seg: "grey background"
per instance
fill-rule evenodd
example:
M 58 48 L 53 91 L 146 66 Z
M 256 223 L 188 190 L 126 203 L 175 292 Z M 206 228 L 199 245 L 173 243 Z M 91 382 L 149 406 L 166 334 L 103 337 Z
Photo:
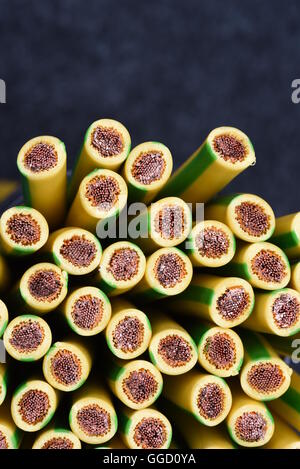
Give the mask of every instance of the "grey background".
M 66 142 L 70 167 L 74 160 L 86 129 L 93 120 L 102 117 L 111 117 L 122 121 L 129 129 L 134 145 L 149 139 L 159 140 L 169 146 L 174 156 L 176 166 L 194 151 L 212 128 L 221 125 L 237 126 L 247 133 L 253 142 L 257 155 L 257 164 L 235 180 L 228 190 L 253 192 L 263 196 L 272 204 L 277 215 L 299 209 L 300 106 L 291 102 L 291 81 L 299 76 L 300 31 L 299 2 L 278 0 L 264 1 L 170 0 L 149 1 L 133 0 L 54 0 L 48 1 L 0 0 L 0 77 L 7 82 L 7 104 L 0 104 L 0 177 L 13 177 L 17 175 L 15 160 L 18 150 L 27 139 L 43 133 L 56 135 Z

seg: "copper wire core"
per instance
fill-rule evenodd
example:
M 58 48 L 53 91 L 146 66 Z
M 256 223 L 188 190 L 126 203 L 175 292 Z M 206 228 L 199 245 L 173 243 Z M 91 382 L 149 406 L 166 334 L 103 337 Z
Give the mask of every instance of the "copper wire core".
M 169 366 L 174 367 L 174 368 L 186 365 L 191 360 L 192 356 L 192 348 L 190 344 L 187 340 L 180 336 L 176 334 L 172 334 L 160 339 L 158 346 L 157 352 Z
M 141 369 L 130 372 L 128 376 L 123 380 L 122 385 L 123 392 L 125 393 L 129 400 L 137 404 L 141 404 L 150 399 L 157 393 L 158 389 L 158 383 L 154 375 L 147 369 L 141 368 Z
M 111 427 L 111 420 L 110 413 L 106 410 L 97 404 L 90 404 L 78 410 L 76 417 L 79 426 L 83 432 L 87 435 L 91 437 L 97 437 L 106 435 L 110 431 Z
M 4 449 L 8 449 L 9 447 L 6 436 L 3 432 L 0 431 L 0 450 Z
M 112 274 L 112 275 L 116 281 L 129 281 L 135 277 L 138 274 L 140 258 L 138 252 L 131 248 L 121 248 L 114 251 L 106 268 L 107 271 Z
M 62 244 L 60 248 L 60 253 L 64 258 L 67 261 L 76 267 L 89 267 L 96 257 L 97 251 L 96 245 L 93 241 L 86 239 L 85 235 L 74 235 L 69 239 L 65 239 Z
M 91 137 L 91 144 L 99 153 L 103 157 L 112 157 L 120 154 L 124 149 L 124 145 L 123 138 L 121 133 L 115 129 L 111 127 L 106 127 L 98 126 L 93 130 Z
M 202 229 L 197 235 L 195 239 L 195 244 L 197 248 L 199 254 L 204 257 L 216 259 L 220 259 L 220 258 L 228 253 L 230 242 L 228 237 L 226 233 L 221 229 L 212 226 Z
M 47 417 L 50 407 L 50 402 L 48 394 L 43 391 L 36 389 L 31 389 L 24 393 L 18 403 L 18 410 L 21 417 L 24 422 L 30 425 L 36 425 L 41 422 Z
M 249 307 L 250 301 L 250 296 L 248 292 L 241 286 L 234 286 L 226 289 L 224 293 L 217 299 L 217 304 L 216 308 L 224 320 L 233 321 L 245 314 Z
M 253 271 L 257 276 L 260 280 L 266 282 L 279 283 L 283 280 L 286 275 L 286 268 L 285 264 L 280 256 L 275 252 L 271 250 L 267 249 L 263 249 L 259 251 L 251 261 L 251 266 Z
M 175 287 L 179 283 L 181 283 L 183 279 L 187 274 L 185 263 L 179 255 L 175 253 L 169 253 L 160 255 L 155 264 L 154 268 L 155 276 L 159 283 L 165 288 L 171 288 Z
M 31 214 L 16 213 L 7 220 L 6 227 L 6 232 L 14 243 L 24 246 L 32 246 L 40 241 L 41 233 L 41 229 L 39 223 L 33 218 Z
M 208 337 L 207 338 L 204 345 L 203 350 L 206 360 L 217 369 L 228 370 L 234 366 L 236 362 L 236 346 L 232 338 L 226 333 L 222 333 L 218 332 L 218 333 Z
M 112 333 L 113 344 L 115 348 L 121 350 L 125 353 L 132 352 L 136 351 L 142 344 L 144 340 L 145 328 L 143 323 L 136 317 L 129 316 L 125 316 L 116 326 Z
M 277 297 L 273 303 L 272 310 L 273 318 L 277 326 L 282 329 L 293 327 L 297 323 L 299 319 L 300 313 L 300 304 L 296 297 L 288 293 L 284 293 Z
M 176 205 L 169 205 L 164 207 L 156 214 L 154 222 L 154 228 L 157 233 L 159 233 L 162 238 L 170 240 L 177 239 L 181 237 L 184 232 L 186 228 L 187 223 L 186 216 L 184 209 L 180 206 Z
M 80 328 L 86 330 L 92 330 L 97 327 L 102 320 L 104 312 L 104 303 L 100 298 L 89 295 L 84 295 L 77 299 L 73 305 L 71 313 L 72 318 L 75 325 Z
M 58 156 L 54 146 L 46 143 L 41 142 L 35 145 L 29 149 L 26 153 L 24 157 L 24 165 L 26 168 L 34 173 L 37 173 L 50 170 L 56 166 L 58 162 Z
M 111 210 L 118 201 L 119 196 L 121 191 L 118 183 L 116 179 L 110 176 L 100 175 L 102 176 L 96 176 L 89 181 L 86 186 L 86 190 L 85 195 L 92 207 L 96 207 L 101 211 L 107 211 Z
M 267 429 L 267 422 L 264 416 L 259 412 L 251 411 L 253 412 L 245 412 L 240 416 L 236 419 L 235 426 L 234 430 L 237 437 L 241 440 L 250 443 L 259 442 L 264 439 Z
M 237 220 L 242 230 L 248 234 L 252 236 L 258 237 L 262 236 L 266 234 L 270 228 L 270 215 L 266 214 L 264 208 L 260 205 L 256 203 L 247 201 L 249 202 L 243 202 L 236 206 L 235 209 L 236 220 Z
M 32 319 L 29 319 L 22 321 L 13 327 L 11 335 L 9 342 L 19 353 L 31 353 L 37 350 L 43 342 L 45 335 L 44 329 L 41 326 L 38 321 L 33 321 Z
M 166 427 L 164 423 L 161 419 L 157 418 L 149 417 L 145 417 L 135 426 L 133 438 L 137 446 L 146 449 L 158 449 L 164 446 L 167 440 L 167 432 Z
M 69 439 L 65 437 L 53 437 L 44 443 L 44 444 L 41 448 L 41 449 L 48 450 L 72 450 L 74 446 L 73 442 Z
M 141 184 L 145 185 L 149 185 L 152 183 L 161 179 L 165 170 L 166 164 L 164 157 L 162 152 L 156 151 L 149 151 L 147 152 L 143 152 L 137 157 L 132 166 L 131 171 L 133 178 Z
M 224 403 L 225 397 L 223 389 L 219 385 L 215 383 L 208 383 L 200 389 L 197 399 L 197 405 L 200 416 L 206 419 L 213 420 L 218 418 L 224 409 Z
M 244 161 L 247 155 L 247 150 L 242 142 L 235 137 L 231 135 L 227 134 L 223 134 L 215 137 L 213 142 L 213 146 L 214 150 L 220 157 L 226 161 L 230 161 L 231 163 L 242 162 Z
M 52 270 L 42 269 L 43 270 L 38 270 L 31 275 L 28 280 L 28 289 L 30 293 L 37 301 L 48 302 L 50 303 L 58 298 L 61 292 L 63 284 L 59 275 L 56 271 Z
M 247 381 L 250 386 L 258 392 L 264 394 L 273 393 L 279 390 L 285 381 L 285 377 L 282 370 L 279 365 L 271 363 L 258 363 L 251 367 L 247 374 Z
M 51 359 L 51 372 L 56 381 L 61 384 L 65 386 L 73 385 L 77 383 L 81 379 L 82 373 L 81 363 L 79 359 L 75 354 L 70 351 L 66 349 L 62 349 L 57 351 L 55 355 Z

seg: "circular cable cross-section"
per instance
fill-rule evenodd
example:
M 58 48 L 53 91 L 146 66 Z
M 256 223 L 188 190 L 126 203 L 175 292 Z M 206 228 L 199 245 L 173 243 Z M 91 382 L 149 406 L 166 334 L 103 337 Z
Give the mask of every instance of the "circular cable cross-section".
M 98 334 L 106 328 L 111 316 L 111 304 L 105 293 L 95 287 L 91 287 L 87 286 L 76 289 L 69 295 L 63 304 L 61 309 L 71 329 L 80 336 L 92 336 Z
M 145 203 L 150 203 L 161 188 L 165 185 L 171 174 L 173 165 L 172 155 L 166 146 L 158 142 L 145 142 L 135 147 L 130 153 L 124 165 L 123 175 L 128 185 L 129 191 L 129 198 L 131 202 L 141 201 Z
M 231 277 L 225 278 L 212 275 L 200 274 L 194 274 L 192 281 L 188 288 L 180 295 L 172 300 L 168 300 L 168 306 L 173 310 L 179 313 L 185 312 L 191 315 L 211 321 L 221 327 L 230 328 L 237 326 L 247 319 L 251 313 L 254 305 L 254 294 L 253 289 L 249 283 L 243 279 L 236 277 Z
M 15 318 L 9 323 L 5 331 L 3 339 L 5 348 L 8 354 L 16 360 L 23 361 L 34 361 L 38 360 L 46 354 L 51 346 L 52 338 L 52 334 L 50 328 L 44 319 L 34 315 L 23 315 Z
M 208 372 L 221 377 L 230 377 L 238 374 L 243 363 L 244 351 L 243 343 L 237 333 L 232 330 L 219 327 L 209 327 L 203 335 L 202 335 L 198 345 L 199 361 L 200 365 Z
M 25 204 L 38 210 L 46 219 L 51 228 L 55 227 L 63 223 L 66 211 L 66 187 L 67 189 L 66 181 L 67 177 L 66 164 L 67 155 L 64 143 L 56 137 L 43 135 L 32 139 L 25 143 L 19 152 L 17 160 L 17 165 L 23 180 L 24 194 Z
M 53 256 L 55 263 L 71 275 L 84 275 L 90 273 L 98 267 L 101 258 L 102 249 L 98 239 L 93 234 L 86 230 L 78 228 L 63 228 L 52 233 L 46 246 L 45 250 Z
M 163 392 L 166 398 L 182 409 L 193 414 L 196 419 L 203 424 L 209 426 L 215 426 L 221 423 L 227 416 L 230 410 L 232 403 L 232 397 L 230 389 L 228 385 L 223 378 L 208 374 L 203 374 L 194 369 L 188 373 L 174 377 L 169 377 L 165 380 Z
M 95 233 L 98 223 L 103 221 L 105 223 L 108 218 L 113 217 L 117 217 L 121 211 L 125 206 L 127 201 L 128 191 L 125 181 L 118 173 L 107 169 L 98 169 L 93 171 L 84 178 L 80 185 L 76 196 L 71 206 L 67 217 L 66 224 L 68 226 L 80 227 L 89 231 Z
M 272 209 L 268 203 L 262 198 L 252 194 L 234 194 L 217 198 L 205 208 L 205 213 L 206 217 L 210 217 L 226 224 L 234 234 L 238 238 L 248 242 L 252 242 L 265 241 L 270 238 L 273 233 L 275 226 L 275 217 Z
M 194 266 L 213 267 L 220 267 L 230 262 L 234 255 L 236 246 L 235 239 L 231 230 L 223 223 L 212 220 L 206 220 L 197 223 L 192 230 L 188 240 L 188 250 L 189 256 Z
M 274 432 L 274 421 L 272 416 L 265 405 L 262 403 L 248 398 L 245 394 L 239 393 L 234 393 L 233 400 L 233 404 L 230 412 L 227 418 L 227 428 L 233 440 L 242 447 L 259 447 L 267 443 L 271 438 Z
M 115 296 L 127 292 L 140 282 L 145 272 L 146 264 L 146 259 L 141 249 L 133 243 L 126 241 L 119 241 L 108 246 L 103 252 L 98 270 L 93 280 L 95 284 L 110 296 Z
M 153 330 L 153 334 L 149 348 L 149 353 L 152 363 L 163 373 L 169 375 L 179 375 L 188 372 L 196 365 L 198 356 L 197 352 L 197 348 L 192 338 L 187 331 L 174 321 L 160 313 L 157 318 L 154 312 L 151 318 L 151 322 Z
M 108 324 L 105 332 L 107 344 L 111 352 L 118 357 L 122 359 L 131 359 L 136 358 L 147 350 L 152 334 L 151 325 L 148 318 L 144 312 L 136 308 L 130 303 L 124 300 L 115 299 L 112 303 L 112 308 L 113 314 L 111 319 Z
M 246 360 L 240 375 L 241 386 L 245 393 L 254 399 L 265 401 L 276 399 L 285 393 L 289 387 L 292 371 L 280 358 L 271 357 L 271 358 L 252 360 L 248 362 Z
M 66 271 L 62 270 L 56 265 L 49 263 L 40 263 L 32 266 L 22 276 L 19 287 L 19 292 L 21 297 L 27 308 L 40 314 L 46 313 L 57 308 L 67 295 L 68 275 Z
M 172 438 L 172 428 L 168 419 L 160 411 L 150 408 L 133 411 L 127 410 L 124 409 L 124 422 L 126 422 L 121 428 L 121 433 L 127 447 L 134 449 L 156 449 L 156 450 L 169 448 Z
M 255 298 L 255 305 L 252 314 L 242 326 L 259 332 L 275 334 L 277 336 L 287 337 L 291 336 L 300 332 L 300 293 L 297 291 L 289 288 L 285 288 L 269 292 L 256 293 Z
M 101 444 L 106 442 L 114 436 L 117 430 L 118 422 L 116 413 L 108 393 L 104 389 L 97 387 L 93 388 L 90 388 L 85 391 L 81 392 L 79 396 L 75 396 L 69 415 L 69 420 L 71 429 L 80 440 L 88 444 Z
M 30 380 L 20 385 L 13 394 L 11 405 L 11 411 L 13 419 L 18 428 L 27 432 L 35 432 L 46 426 L 52 418 L 56 410 L 58 403 L 58 394 L 47 382 L 39 380 Z
M 49 233 L 48 223 L 47 222 L 43 215 L 33 208 L 17 206 L 6 210 L 2 215 L 0 221 L 0 229 L 1 247 L 4 252 L 9 255 L 26 255 L 34 253 L 43 247 L 47 241 Z
M 191 281 L 193 272 L 192 264 L 187 256 L 182 251 L 175 247 L 171 247 L 169 248 L 162 248 L 154 252 L 147 260 L 145 274 L 143 279 L 132 292 L 133 297 L 149 300 L 156 299 L 161 297 L 177 295 L 186 289 Z
M 140 409 L 145 408 L 153 404 L 157 399 L 161 393 L 163 385 L 163 380 L 160 371 L 150 362 L 143 360 L 134 360 L 132 361 L 118 364 L 114 372 L 113 363 L 109 375 L 109 385 L 113 393 L 128 407 L 132 409 Z
M 62 391 L 73 391 L 83 385 L 89 375 L 91 368 L 91 356 L 87 349 L 78 343 L 72 342 L 56 342 L 50 349 L 44 358 L 43 363 L 43 371 L 45 378 L 51 386 Z
M 287 258 L 284 252 L 277 246 L 268 242 L 258 242 L 251 244 L 245 243 L 239 246 L 231 262 L 220 269 L 227 275 L 235 275 L 243 278 L 249 282 L 254 287 L 265 290 L 275 290 L 286 287 L 290 280 L 290 266 Z

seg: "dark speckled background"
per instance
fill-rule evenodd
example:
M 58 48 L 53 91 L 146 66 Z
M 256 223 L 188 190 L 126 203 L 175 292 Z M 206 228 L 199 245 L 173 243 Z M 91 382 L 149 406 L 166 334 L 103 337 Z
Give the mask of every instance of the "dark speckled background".
M 234 125 L 245 131 L 253 141 L 257 155 L 257 165 L 236 179 L 229 190 L 257 192 L 273 204 L 276 215 L 299 210 L 300 136 L 300 105 L 291 103 L 291 81 L 300 77 L 299 59 L 300 45 L 299 1 L 234 1 L 164 0 L 154 1 L 126 0 L 46 1 L 0 0 L 0 78 L 7 81 L 7 104 L 0 106 L 0 177 L 16 177 L 15 159 L 19 148 L 27 139 L 42 133 L 57 135 L 66 142 L 70 164 L 74 160 L 86 128 L 94 120 L 101 117 L 113 117 L 123 122 L 130 130 L 134 144 L 150 139 L 159 140 L 170 146 L 177 166 L 199 145 L 210 129 L 220 125 Z

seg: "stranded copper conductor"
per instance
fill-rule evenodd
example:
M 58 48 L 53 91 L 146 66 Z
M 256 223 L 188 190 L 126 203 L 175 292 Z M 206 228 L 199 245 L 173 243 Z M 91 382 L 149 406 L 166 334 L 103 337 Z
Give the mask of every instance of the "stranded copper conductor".
M 123 138 L 120 132 L 115 129 L 111 127 L 107 128 L 107 127 L 98 126 L 93 130 L 91 137 L 91 144 L 99 153 L 103 157 L 111 157 L 115 156 L 119 154 L 123 151 L 124 147 Z
M 235 426 L 235 432 L 238 438 L 243 441 L 251 443 L 258 442 L 264 439 L 267 429 L 267 421 L 261 413 L 252 411 L 254 412 L 245 412 L 240 416 L 236 419 Z
M 129 376 L 123 380 L 122 385 L 123 390 L 129 400 L 137 404 L 141 404 L 150 399 L 156 394 L 158 389 L 158 385 L 157 381 L 152 373 L 148 369 L 141 368 L 141 369 L 130 372 Z
M 172 334 L 160 339 L 158 346 L 158 353 L 169 366 L 174 367 L 184 366 L 186 364 L 191 360 L 192 356 L 192 348 L 188 341 L 176 334 Z
M 22 321 L 18 324 L 12 329 L 11 336 L 9 342 L 18 352 L 23 353 L 30 353 L 36 351 L 42 343 L 44 339 L 45 335 L 44 330 L 41 326 L 38 321 L 34 321 L 31 319 Z
M 41 449 L 48 450 L 52 449 L 55 450 L 69 450 L 73 449 L 74 445 L 72 441 L 69 439 L 65 437 L 54 437 L 45 442 Z
M 48 396 L 45 392 L 35 389 L 26 391 L 21 398 L 18 403 L 18 410 L 21 417 L 23 421 L 30 425 L 35 425 L 43 421 L 47 415 L 50 407 L 50 401 Z
M 79 426 L 86 435 L 93 437 L 104 436 L 110 431 L 111 425 L 111 418 L 109 412 L 102 408 L 97 404 L 90 404 L 80 409 L 77 413 L 76 418 Z
M 181 206 L 170 205 L 162 208 L 157 214 L 154 221 L 155 231 L 160 234 L 162 238 L 172 240 L 181 237 L 185 229 L 186 225 L 186 218 L 184 210 Z
M 251 266 L 253 271 L 258 277 L 261 281 L 278 283 L 282 281 L 286 274 L 286 268 L 284 263 L 279 255 L 275 252 L 271 250 L 267 249 L 263 249 L 259 251 L 251 261 Z
M 60 253 L 65 259 L 76 267 L 87 267 L 94 261 L 97 251 L 95 244 L 93 241 L 86 239 L 84 235 L 74 235 L 69 239 L 65 239 L 60 249 Z
M 40 172 L 49 170 L 53 168 L 57 165 L 58 160 L 58 156 L 54 146 L 44 143 L 38 143 L 31 148 L 24 156 L 24 166 L 31 171 L 35 173 L 39 173 Z
M 208 362 L 213 365 L 217 369 L 224 369 L 228 370 L 235 364 L 236 358 L 236 347 L 234 342 L 230 336 L 226 333 L 221 333 L 219 332 L 207 338 L 203 350 L 205 356 Z
M 248 384 L 258 392 L 267 394 L 269 393 L 276 392 L 282 385 L 285 380 L 285 377 L 279 365 L 270 363 L 259 363 L 252 366 L 251 367 L 247 374 L 247 380 Z
M 242 286 L 232 286 L 234 287 L 227 288 L 224 293 L 217 300 L 217 309 L 223 318 L 223 319 L 232 321 L 235 320 L 244 314 L 247 308 L 249 307 L 250 297 L 249 295 Z
M 243 143 L 233 136 L 224 134 L 225 135 L 220 135 L 215 137 L 213 143 L 213 147 L 216 153 L 222 158 L 226 161 L 230 160 L 231 163 L 241 162 L 245 159 L 247 155 L 247 151 Z
M 137 424 L 134 430 L 133 438 L 137 446 L 146 449 L 158 449 L 162 447 L 166 443 L 167 437 L 167 433 L 166 428 L 164 423 L 161 419 L 157 418 L 149 417 L 145 417 Z
M 56 381 L 65 386 L 72 385 L 76 383 L 80 380 L 82 374 L 80 361 L 76 355 L 67 349 L 63 349 L 58 351 L 51 359 L 51 372 L 54 377 Z
M 28 283 L 28 289 L 30 293 L 35 299 L 39 301 L 43 301 L 52 302 L 58 298 L 62 289 L 62 283 L 59 275 L 56 271 L 52 270 L 48 270 L 38 270 L 32 274 L 29 278 Z
M 0 450 L 3 449 L 8 449 L 9 446 L 5 434 L 0 431 Z
M 160 255 L 156 261 L 154 269 L 156 278 L 161 285 L 165 288 L 170 288 L 174 287 L 183 280 L 187 273 L 184 261 L 182 259 L 178 254 L 172 253 Z
M 288 293 L 283 293 L 277 298 L 275 300 L 272 307 L 272 312 L 274 320 L 276 324 L 279 328 L 288 328 L 294 326 L 297 322 L 299 318 L 300 312 L 300 306 L 299 302 L 297 298 Z
M 131 169 L 132 176 L 141 184 L 145 185 L 149 185 L 153 182 L 160 180 L 164 172 L 166 165 L 166 163 L 162 152 L 156 151 L 151 151 L 147 152 L 144 152 L 139 155 L 134 162 Z
M 243 202 L 235 207 L 236 220 L 237 220 L 242 230 L 252 236 L 258 237 L 266 234 L 270 227 L 270 216 L 266 214 L 263 207 L 256 203 L 252 202 Z
M 33 218 L 31 214 L 17 213 L 10 217 L 7 221 L 6 226 L 6 232 L 10 237 L 12 241 L 23 246 L 30 246 L 34 245 L 39 242 L 41 234 L 41 230 L 40 226 L 37 221 Z
M 140 258 L 136 250 L 129 248 L 121 248 L 114 251 L 106 268 L 113 276 L 116 281 L 130 281 L 133 277 L 137 275 L 138 271 Z
M 103 317 L 104 309 L 104 305 L 102 300 L 89 294 L 90 295 L 84 295 L 77 299 L 74 303 L 71 314 L 75 325 L 80 328 L 87 330 L 91 330 L 98 326 L 101 321 Z
M 111 210 L 113 206 L 117 203 L 120 192 L 120 188 L 118 183 L 114 177 L 108 176 L 100 175 L 102 176 L 96 176 L 89 181 L 86 186 L 86 190 L 85 194 L 90 203 L 92 207 L 96 207 L 100 210 L 105 211 Z
M 143 342 L 144 338 L 144 324 L 136 317 L 127 316 L 118 323 L 113 331 L 112 336 L 114 347 L 123 351 L 124 353 L 129 352 L 134 352 L 140 347 Z
M 229 247 L 229 240 L 227 234 L 222 230 L 218 228 L 212 226 L 202 229 L 198 234 L 195 239 L 195 243 L 199 254 L 204 257 L 218 259 L 227 254 Z
M 224 393 L 222 389 L 218 384 L 214 383 L 208 383 L 200 389 L 197 399 L 197 406 L 200 414 L 203 418 L 210 419 L 214 419 L 218 418 L 224 409 Z

